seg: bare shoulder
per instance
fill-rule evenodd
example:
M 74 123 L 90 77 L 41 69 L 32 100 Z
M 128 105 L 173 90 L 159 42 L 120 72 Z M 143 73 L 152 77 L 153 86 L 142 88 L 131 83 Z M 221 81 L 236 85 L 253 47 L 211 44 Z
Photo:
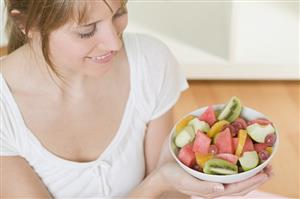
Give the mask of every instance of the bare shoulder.
M 26 64 L 24 61 L 24 57 L 20 51 L 22 51 L 22 49 L 17 49 L 17 50 L 5 56 L 1 57 L 0 62 L 0 73 L 1 73 L 3 77 L 9 85 L 9 86 L 13 88 L 17 88 L 24 84 L 24 82 L 26 79 L 24 76 L 24 72 L 25 70 L 24 65 Z
M 49 193 L 44 185 L 38 176 L 27 162 L 26 160 L 19 156 L 1 156 L 1 176 L 3 180 L 4 178 L 5 183 L 1 183 L 1 198 L 10 198 L 23 196 L 24 197 L 42 197 L 49 198 L 51 197 Z M 14 188 L 18 186 L 18 189 Z
M 0 63 L 0 71 L 3 76 L 6 77 L 10 78 L 14 74 L 16 74 L 18 61 L 16 61 L 21 59 L 19 53 L 17 53 L 13 52 L 13 53 L 6 55 L 2 57 L 1 56 Z
M 3 73 L 4 77 L 8 71 L 11 67 L 9 67 L 10 63 L 9 64 L 9 60 L 11 60 L 10 56 L 12 55 L 6 55 L 1 57 L 0 58 L 0 71 L 2 75 Z
M 5 55 L 4 54 L 1 58 L 0 56 L 0 64 L 1 62 L 0 69 L 1 73 L 3 74 L 7 72 L 8 72 L 13 69 L 15 64 L 19 61 L 16 60 L 20 60 L 21 56 L 19 52 L 20 51 L 22 50 L 17 49 L 17 50 L 9 54 Z

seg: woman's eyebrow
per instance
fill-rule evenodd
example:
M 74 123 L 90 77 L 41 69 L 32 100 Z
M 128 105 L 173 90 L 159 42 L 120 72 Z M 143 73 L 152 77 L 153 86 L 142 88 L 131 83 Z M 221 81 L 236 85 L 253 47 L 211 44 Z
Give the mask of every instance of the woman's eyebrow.
M 89 24 L 85 24 L 78 26 L 81 27 L 87 27 L 95 24 L 96 23 L 103 21 L 101 20 L 96 20 L 98 21 L 90 22 Z
M 98 21 L 90 22 L 87 24 L 80 25 L 79 27 L 87 27 L 95 24 L 96 23 L 103 21 L 101 20 L 96 20 Z M 119 7 L 113 14 L 114 15 L 123 9 L 124 9 L 123 6 Z

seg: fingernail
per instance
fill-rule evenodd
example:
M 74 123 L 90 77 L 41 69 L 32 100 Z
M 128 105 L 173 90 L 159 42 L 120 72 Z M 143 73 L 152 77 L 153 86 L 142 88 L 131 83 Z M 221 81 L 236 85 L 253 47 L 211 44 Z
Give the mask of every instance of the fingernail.
M 214 192 L 223 192 L 224 190 L 224 186 L 214 186 L 213 189 Z

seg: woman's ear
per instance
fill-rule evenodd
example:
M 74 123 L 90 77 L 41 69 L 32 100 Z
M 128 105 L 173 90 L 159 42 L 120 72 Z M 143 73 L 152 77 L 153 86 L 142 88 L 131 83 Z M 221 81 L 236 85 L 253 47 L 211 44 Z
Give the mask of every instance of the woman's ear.
M 10 12 L 10 14 L 16 25 L 22 32 L 25 36 L 26 35 L 26 31 L 25 27 L 26 17 L 23 13 L 16 9 L 12 9 Z M 27 35 L 30 39 L 32 36 L 32 34 L 30 30 Z

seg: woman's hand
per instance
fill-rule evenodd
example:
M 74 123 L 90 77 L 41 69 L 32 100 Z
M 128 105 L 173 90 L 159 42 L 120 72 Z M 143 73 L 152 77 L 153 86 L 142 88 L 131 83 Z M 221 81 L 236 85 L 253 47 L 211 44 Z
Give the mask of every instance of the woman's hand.
M 266 182 L 267 181 L 274 175 L 272 172 L 272 167 L 269 165 L 268 164 L 261 172 L 250 178 L 246 180 L 240 182 L 229 184 L 224 185 L 225 187 L 224 195 L 238 196 L 242 196 L 245 195 L 250 192 L 256 189 Z
M 219 193 L 223 192 L 225 188 L 223 184 L 199 180 L 199 179 L 195 178 L 187 173 L 181 168 L 179 166 L 176 162 L 172 161 L 174 162 L 169 162 L 164 164 L 159 168 L 159 172 L 162 177 L 161 178 L 164 185 L 165 189 L 164 189 L 166 193 L 171 192 L 178 192 L 191 196 L 199 196 L 207 198 L 207 197 L 214 198 L 212 197 L 216 197 L 220 194 Z
M 246 194 L 251 191 L 256 189 L 263 184 L 270 178 L 272 174 L 272 170 L 270 166 L 267 166 L 263 171 L 252 177 L 244 181 L 236 183 L 228 184 L 224 184 L 205 181 L 200 180 L 195 178 L 187 173 L 176 163 L 171 154 L 169 150 L 168 143 L 168 138 L 166 138 L 164 142 L 163 146 L 157 167 L 160 174 L 161 175 L 167 191 L 177 191 L 185 194 L 191 196 L 197 196 L 207 198 L 213 198 L 223 196 L 241 196 Z

